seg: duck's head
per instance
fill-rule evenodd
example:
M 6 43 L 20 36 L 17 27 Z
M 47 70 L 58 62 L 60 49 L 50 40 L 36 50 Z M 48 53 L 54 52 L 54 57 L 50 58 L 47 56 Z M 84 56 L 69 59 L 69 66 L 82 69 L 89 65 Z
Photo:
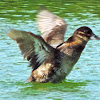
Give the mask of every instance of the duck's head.
M 100 40 L 100 38 L 93 33 L 93 31 L 88 27 L 84 26 L 79 28 L 74 32 L 73 36 L 84 41 L 88 42 L 88 40 Z

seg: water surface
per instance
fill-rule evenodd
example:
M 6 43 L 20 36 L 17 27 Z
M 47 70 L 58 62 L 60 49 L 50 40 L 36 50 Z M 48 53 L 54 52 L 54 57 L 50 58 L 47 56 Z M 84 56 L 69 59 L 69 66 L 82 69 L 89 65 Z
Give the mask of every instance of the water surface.
M 55 84 L 49 83 L 42 84 L 38 83 L 26 83 L 24 82 L 28 77 L 30 75 L 31 69 L 30 67 L 26 67 L 28 66 L 28 62 L 24 59 L 23 58 L 16 43 L 8 37 L 7 38 L 6 32 L 11 28 L 28 31 L 30 31 L 36 34 L 40 34 L 38 31 L 36 24 L 36 19 L 37 9 L 38 9 L 40 5 L 46 5 L 49 10 L 61 17 L 64 18 L 68 26 L 65 37 L 65 40 L 69 37 L 71 36 L 75 29 L 85 25 L 93 29 L 93 32 L 99 36 L 100 36 L 100 1 L 98 0 L 91 0 L 87 1 L 87 0 L 82 1 L 78 0 L 48 0 L 44 1 L 44 2 L 39 0 L 37 1 L 29 0 L 31 1 L 25 0 L 26 1 L 20 0 L 2 0 L 4 1 L 0 1 L 0 100 L 32 100 L 30 99 L 37 100 L 69 100 L 100 100 L 100 71 L 99 73 L 100 67 L 100 41 L 91 40 L 87 45 L 81 56 L 81 57 L 78 62 L 74 67 L 71 73 L 66 78 L 62 83 Z

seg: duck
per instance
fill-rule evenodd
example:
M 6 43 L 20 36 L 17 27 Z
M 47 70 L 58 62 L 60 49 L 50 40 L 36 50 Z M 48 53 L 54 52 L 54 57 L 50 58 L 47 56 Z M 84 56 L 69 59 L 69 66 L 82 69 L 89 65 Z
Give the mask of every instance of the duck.
M 7 33 L 8 37 L 17 42 L 22 54 L 29 62 L 32 69 L 31 75 L 29 77 L 26 81 L 26 82 L 30 82 L 47 83 L 47 82 L 56 83 L 62 82 L 71 71 L 78 60 L 80 58 L 81 54 L 89 40 L 100 40 L 100 38 L 96 35 L 93 32 L 90 28 L 86 26 L 82 26 L 75 30 L 72 36 L 70 37 L 65 41 L 64 42 L 64 37 L 67 27 L 67 25 L 64 19 L 58 16 L 46 9 L 41 9 L 39 13 L 37 15 L 37 24 L 38 28 L 41 33 L 41 35 L 38 35 L 34 34 L 31 32 L 24 31 L 12 29 Z

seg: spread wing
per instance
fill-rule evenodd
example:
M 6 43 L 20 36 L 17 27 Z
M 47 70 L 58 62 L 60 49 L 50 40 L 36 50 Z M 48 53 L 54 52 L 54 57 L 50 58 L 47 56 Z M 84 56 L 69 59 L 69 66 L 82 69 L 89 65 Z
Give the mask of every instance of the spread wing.
M 57 16 L 49 11 L 45 9 L 41 10 L 37 16 L 37 23 L 38 27 L 42 34 L 42 36 L 46 42 L 50 44 L 51 46 L 56 47 L 57 46 L 64 41 L 64 35 L 66 30 L 66 26 L 67 26 L 64 20 L 61 18 Z
M 43 38 L 40 36 L 32 34 L 34 33 L 24 31 L 12 30 L 11 30 L 7 35 L 12 39 L 16 41 L 19 45 L 19 47 L 21 51 L 21 52 L 24 56 L 25 59 L 26 57 L 29 62 L 30 60 L 30 66 L 32 66 L 33 70 L 34 70 L 40 66 L 46 59 L 50 59 L 51 56 L 52 58 L 55 49 L 45 42 Z

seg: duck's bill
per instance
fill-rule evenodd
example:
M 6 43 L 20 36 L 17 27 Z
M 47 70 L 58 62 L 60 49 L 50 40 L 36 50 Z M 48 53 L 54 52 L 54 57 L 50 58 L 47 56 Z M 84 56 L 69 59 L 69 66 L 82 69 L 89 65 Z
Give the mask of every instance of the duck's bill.
M 94 34 L 89 38 L 92 40 L 100 40 L 100 37 L 99 37 Z

